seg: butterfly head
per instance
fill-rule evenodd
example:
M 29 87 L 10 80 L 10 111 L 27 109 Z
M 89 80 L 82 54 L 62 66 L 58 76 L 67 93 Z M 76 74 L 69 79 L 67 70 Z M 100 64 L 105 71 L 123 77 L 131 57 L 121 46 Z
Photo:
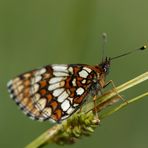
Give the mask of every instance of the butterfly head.
M 101 68 L 103 72 L 103 73 L 108 74 L 110 69 L 110 64 L 111 58 L 107 58 L 107 56 L 104 61 L 100 64 L 99 65 Z

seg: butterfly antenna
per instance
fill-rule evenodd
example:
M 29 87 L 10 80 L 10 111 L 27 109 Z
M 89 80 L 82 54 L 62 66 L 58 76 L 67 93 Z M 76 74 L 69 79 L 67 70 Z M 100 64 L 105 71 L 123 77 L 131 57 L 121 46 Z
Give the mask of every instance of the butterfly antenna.
M 112 60 L 125 56 L 138 51 L 145 50 L 147 47 L 147 45 L 145 45 L 141 47 L 127 52 L 123 54 L 116 56 L 110 59 Z
M 107 33 L 103 32 L 105 33 L 102 33 L 102 42 L 103 40 L 102 45 L 102 64 L 104 62 L 105 56 L 105 49 L 107 42 Z

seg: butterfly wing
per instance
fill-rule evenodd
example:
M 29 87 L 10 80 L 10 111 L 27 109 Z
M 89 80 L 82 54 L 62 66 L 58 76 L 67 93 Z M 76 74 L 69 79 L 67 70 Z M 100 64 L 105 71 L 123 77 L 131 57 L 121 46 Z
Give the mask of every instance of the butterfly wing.
M 59 122 L 67 118 L 71 115 L 78 109 L 79 109 L 82 104 L 85 100 L 85 98 L 89 92 L 91 87 L 93 84 L 93 80 L 96 76 L 95 72 L 90 66 L 86 65 L 78 64 L 72 65 L 64 65 L 49 65 L 42 68 L 31 71 L 23 74 L 8 82 L 8 88 L 10 95 L 15 101 L 19 106 L 24 113 L 33 119 L 43 121 L 49 119 Z

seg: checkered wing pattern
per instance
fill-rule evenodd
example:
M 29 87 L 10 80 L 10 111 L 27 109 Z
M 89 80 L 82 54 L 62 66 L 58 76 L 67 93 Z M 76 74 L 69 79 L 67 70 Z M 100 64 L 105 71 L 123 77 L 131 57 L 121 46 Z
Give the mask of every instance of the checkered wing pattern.
M 15 100 L 16 104 L 18 104 L 21 109 L 25 114 L 33 119 L 43 121 L 49 119 L 59 122 L 67 118 L 75 112 L 84 103 L 85 99 L 89 92 L 94 82 L 92 80 L 97 79 L 97 75 L 91 66 L 78 64 L 74 65 L 59 65 L 49 65 L 42 68 L 31 71 L 23 74 L 8 82 L 8 89 L 10 93 L 11 98 Z

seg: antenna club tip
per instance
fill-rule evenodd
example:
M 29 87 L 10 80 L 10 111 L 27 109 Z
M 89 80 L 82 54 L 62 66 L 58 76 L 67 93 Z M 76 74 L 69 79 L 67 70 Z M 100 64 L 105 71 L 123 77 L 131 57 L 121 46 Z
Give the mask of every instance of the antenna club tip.
M 141 47 L 140 50 L 143 50 L 147 48 L 147 45 L 145 45 Z
M 147 45 L 144 45 L 145 50 L 147 47 Z

